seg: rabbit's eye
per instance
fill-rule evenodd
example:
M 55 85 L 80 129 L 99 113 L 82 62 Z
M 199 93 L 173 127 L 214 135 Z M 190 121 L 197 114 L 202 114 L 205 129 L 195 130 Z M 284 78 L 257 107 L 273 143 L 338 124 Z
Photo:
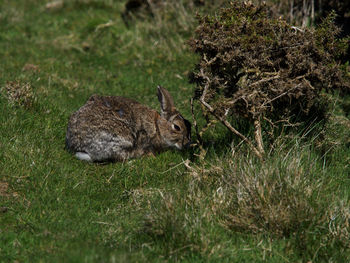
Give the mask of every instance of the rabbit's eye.
M 173 125 L 173 129 L 177 130 L 178 131 L 182 130 L 181 129 L 178 125 L 174 124 Z

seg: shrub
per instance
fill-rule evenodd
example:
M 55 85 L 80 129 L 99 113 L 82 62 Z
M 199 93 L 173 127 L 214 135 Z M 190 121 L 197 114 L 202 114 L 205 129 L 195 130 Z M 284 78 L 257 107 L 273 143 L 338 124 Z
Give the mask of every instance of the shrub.
M 246 141 L 258 156 L 262 157 L 264 153 L 261 126 L 264 120 L 271 124 L 282 123 L 292 123 L 298 121 L 305 121 L 313 114 L 320 118 L 324 118 L 327 102 L 323 95 L 323 91 L 330 92 L 337 90 L 348 93 L 350 89 L 348 81 L 336 60 L 343 55 L 347 47 L 347 39 L 336 39 L 340 31 L 333 23 L 334 14 L 327 17 L 317 29 L 301 29 L 292 26 L 280 19 L 271 18 L 266 5 L 256 5 L 235 1 L 227 8 L 223 8 L 217 16 L 198 16 L 199 24 L 194 37 L 190 41 L 191 49 L 200 56 L 200 60 L 191 76 L 191 81 L 197 84 L 194 98 L 200 101 L 204 108 L 203 113 L 207 116 L 213 116 L 226 126 L 231 131 Z M 256 146 L 232 125 L 232 116 L 243 119 L 254 125 Z M 298 120 L 292 118 L 299 115 Z

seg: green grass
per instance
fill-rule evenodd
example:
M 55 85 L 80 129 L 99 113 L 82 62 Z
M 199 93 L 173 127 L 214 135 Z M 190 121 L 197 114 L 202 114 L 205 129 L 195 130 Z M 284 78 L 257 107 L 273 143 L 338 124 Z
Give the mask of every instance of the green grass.
M 186 48 L 186 38 L 191 32 L 177 31 L 167 24 L 160 26 L 151 21 L 135 23 L 127 29 L 120 18 L 124 2 L 112 1 L 69 1 L 59 10 L 45 10 L 46 1 L 32 0 L 0 0 L 0 143 L 0 206 L 7 211 L 0 212 L 0 262 L 162 262 L 166 261 L 201 262 L 348 262 L 350 255 L 348 243 L 350 215 L 349 209 L 350 183 L 348 119 L 343 109 L 335 104 L 334 118 L 320 139 L 315 134 L 311 139 L 296 135 L 291 139 L 281 138 L 263 165 L 242 145 L 231 149 L 226 130 L 218 128 L 205 136 L 208 153 L 204 161 L 197 160 L 188 152 L 167 151 L 154 158 L 143 158 L 126 162 L 101 165 L 78 161 L 63 148 L 68 116 L 76 110 L 94 93 L 131 97 L 154 108 L 159 108 L 156 96 L 156 85 L 164 85 L 173 95 L 177 106 L 186 118 L 191 119 L 189 100 L 192 95 L 192 86 L 188 84 L 187 75 L 195 65 L 196 57 Z M 28 97 L 26 101 L 9 97 L 6 87 L 15 80 L 20 86 L 29 85 L 30 91 L 23 91 Z M 290 220 L 279 206 L 287 208 L 289 204 L 295 205 L 291 214 L 306 210 L 305 214 Z M 238 188 L 243 183 L 251 196 L 244 202 L 238 201 Z M 252 218 L 253 211 L 258 211 L 263 216 Z M 193 160 L 186 169 L 183 161 L 188 159 Z M 276 221 L 267 215 L 275 211 Z M 267 199 L 262 202 L 261 190 Z M 350 99 L 343 98 L 344 106 Z M 259 178 L 257 185 L 253 178 Z

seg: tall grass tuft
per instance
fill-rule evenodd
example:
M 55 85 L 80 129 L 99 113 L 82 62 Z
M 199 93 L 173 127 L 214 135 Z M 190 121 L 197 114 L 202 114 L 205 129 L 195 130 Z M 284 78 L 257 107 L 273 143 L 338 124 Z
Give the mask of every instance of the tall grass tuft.
M 170 0 L 156 1 L 150 1 L 138 1 L 147 3 L 147 12 L 143 9 L 141 9 L 137 19 L 136 14 L 131 14 L 130 19 L 135 21 L 133 24 L 134 32 L 133 32 L 135 39 L 143 40 L 148 39 L 153 45 L 156 50 L 164 50 L 170 53 L 179 53 L 188 48 L 186 44 L 187 39 L 191 36 L 197 23 L 195 17 L 195 13 L 205 12 L 209 12 L 216 9 L 226 2 L 222 0 L 216 1 L 209 1 L 200 5 L 200 1 L 190 0 L 184 0 L 174 1 Z M 136 42 L 136 44 L 144 45 L 145 44 Z
M 280 240 L 288 239 L 293 251 L 305 251 L 304 259 L 319 259 L 324 257 L 330 259 L 335 255 L 333 250 L 336 244 L 336 250 L 340 248 L 344 251 L 350 251 L 348 246 L 350 215 L 350 203 L 342 194 L 341 180 L 335 181 L 327 174 L 332 174 L 331 168 L 323 165 L 323 160 L 312 151 L 312 145 L 303 143 L 299 139 L 295 139 L 294 146 L 290 147 L 290 143 L 281 142 L 277 150 L 271 152 L 265 162 L 261 163 L 257 157 L 238 153 L 234 151 L 210 162 L 204 161 L 196 165 L 185 161 L 188 171 L 186 178 L 189 186 L 183 191 L 174 190 L 162 191 L 148 200 L 150 205 L 144 210 L 145 216 L 144 231 L 156 242 L 165 242 L 169 256 L 173 250 L 183 256 L 189 252 L 196 252 L 206 256 L 223 253 L 224 247 L 219 248 L 215 246 L 220 231 L 225 231 L 230 235 L 237 233 L 257 236 L 261 235 Z M 340 256 L 345 259 L 347 254 Z M 211 234 L 212 228 L 216 230 Z

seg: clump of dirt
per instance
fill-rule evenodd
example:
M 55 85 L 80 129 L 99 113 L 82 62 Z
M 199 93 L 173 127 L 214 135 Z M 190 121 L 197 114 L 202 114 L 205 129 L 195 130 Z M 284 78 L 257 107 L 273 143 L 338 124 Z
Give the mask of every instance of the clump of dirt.
M 227 8 L 223 8 L 217 16 L 198 16 L 199 25 L 190 44 L 193 51 L 200 55 L 200 60 L 191 76 L 191 81 L 197 84 L 194 98 L 200 101 L 204 108 L 203 113 L 207 116 L 213 116 L 249 144 L 249 139 L 232 126 L 230 116 L 246 119 L 250 123 L 254 124 L 256 147 L 250 143 L 255 152 L 260 156 L 264 154 L 261 126 L 264 121 L 274 124 L 300 122 L 309 120 L 311 115 L 321 119 L 325 117 L 328 103 L 322 93 L 337 91 L 350 94 L 350 87 L 349 80 L 338 62 L 340 57 L 346 52 L 348 40 L 337 38 L 341 30 L 334 25 L 335 14 L 330 14 L 315 30 L 306 28 L 301 29 L 291 25 L 281 19 L 271 17 L 266 5 L 256 5 L 235 1 Z

